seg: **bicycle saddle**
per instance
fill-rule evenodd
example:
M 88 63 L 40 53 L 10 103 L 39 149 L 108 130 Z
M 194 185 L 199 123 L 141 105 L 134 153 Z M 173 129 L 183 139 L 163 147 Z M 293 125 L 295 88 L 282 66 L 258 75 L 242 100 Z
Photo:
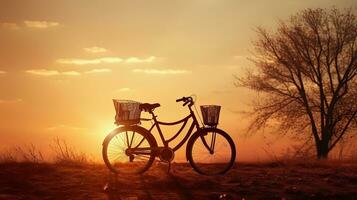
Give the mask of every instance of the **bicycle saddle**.
M 140 109 L 145 111 L 147 112 L 151 111 L 156 108 L 161 106 L 160 105 L 159 103 L 150 104 L 148 103 L 144 103 L 140 105 Z

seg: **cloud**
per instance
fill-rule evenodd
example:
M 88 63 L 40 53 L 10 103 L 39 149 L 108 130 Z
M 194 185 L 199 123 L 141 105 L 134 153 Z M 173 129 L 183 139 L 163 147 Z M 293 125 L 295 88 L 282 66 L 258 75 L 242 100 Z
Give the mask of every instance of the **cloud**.
M 1 23 L 1 25 L 2 27 L 7 29 L 16 30 L 20 29 L 20 27 L 15 23 L 10 23 L 4 22 L 6 23 Z
M 35 28 L 44 29 L 57 26 L 60 24 L 57 22 L 41 21 L 35 21 L 27 20 L 25 21 L 24 22 L 25 26 L 29 27 L 30 28 Z
M 120 88 L 120 89 L 116 91 L 120 92 L 127 92 L 131 90 L 130 88 L 124 87 L 125 88 Z
M 77 76 L 81 75 L 79 72 L 75 71 L 67 71 L 66 72 L 62 72 L 59 74 L 63 75 L 72 76 Z
M 88 74 L 97 73 L 107 73 L 113 71 L 111 69 L 103 68 L 101 69 L 93 69 L 89 71 L 84 72 Z
M 84 50 L 90 53 L 103 53 L 109 51 L 106 49 L 101 47 L 93 46 L 95 47 L 84 48 Z
M 169 75 L 184 74 L 191 73 L 191 71 L 184 70 L 170 69 L 133 69 L 132 72 L 137 73 L 152 74 L 165 75 Z
M 121 63 L 123 62 L 128 64 L 143 63 L 150 63 L 155 61 L 156 59 L 156 57 L 155 56 L 152 56 L 142 59 L 135 57 L 130 57 L 126 59 L 118 57 L 104 57 L 93 59 L 87 59 L 69 58 L 59 59 L 55 62 L 62 64 L 84 65 L 103 64 L 108 64 Z
M 52 76 L 61 74 L 59 72 L 55 70 L 39 69 L 35 69 L 33 70 L 27 70 L 26 72 L 30 74 L 42 76 Z
M 19 103 L 23 101 L 22 99 L 18 98 L 17 99 L 9 100 L 0 99 L 0 104 L 11 103 Z
M 123 59 L 118 57 L 102 57 L 104 58 L 90 59 L 59 59 L 55 62 L 57 62 L 61 64 L 65 64 L 82 65 L 99 64 L 107 63 L 108 64 L 119 63 L 123 61 Z
M 123 61 L 123 59 L 118 57 L 103 57 L 105 58 L 100 58 L 100 61 L 104 63 L 119 63 Z
M 70 71 L 60 72 L 56 70 L 39 69 L 35 69 L 31 70 L 27 70 L 26 72 L 30 74 L 41 76 L 55 76 L 60 75 L 73 76 L 77 76 L 82 75 L 79 72 L 75 71 Z
M 150 56 L 150 57 L 143 59 L 142 59 L 135 57 L 131 57 L 126 59 L 125 62 L 128 63 L 149 63 L 153 62 L 156 58 L 155 56 Z
M 41 21 L 37 21 L 25 20 L 24 23 L 25 26 L 31 28 L 45 29 L 48 28 L 57 26 L 60 24 L 57 22 Z M 5 23 L 0 23 L 1 27 L 8 29 L 15 30 L 17 30 L 21 28 L 17 23 L 3 22 Z
M 78 127 L 69 125 L 59 124 L 61 125 L 56 125 L 51 127 L 45 128 L 49 131 L 64 130 L 71 130 L 73 131 L 84 130 L 87 128 Z
M 2 74 L 6 74 L 8 72 L 0 70 L 0 76 Z
M 42 76 L 60 76 L 58 75 L 67 76 L 80 76 L 81 74 L 80 72 L 76 71 L 65 71 L 61 72 L 56 70 L 40 69 L 31 69 L 33 70 L 28 70 L 25 72 L 33 75 Z M 111 69 L 103 68 L 99 69 L 93 69 L 85 72 L 83 72 L 87 74 L 102 73 L 108 73 L 112 71 Z
M 92 64 L 97 64 L 101 63 L 100 59 L 94 59 L 90 60 L 84 59 L 61 59 L 57 60 L 58 63 L 65 64 L 83 65 Z

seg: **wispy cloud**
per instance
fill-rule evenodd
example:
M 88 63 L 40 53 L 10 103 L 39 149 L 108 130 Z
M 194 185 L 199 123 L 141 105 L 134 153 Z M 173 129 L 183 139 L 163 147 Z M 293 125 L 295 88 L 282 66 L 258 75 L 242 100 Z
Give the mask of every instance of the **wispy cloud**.
M 124 87 L 125 88 L 121 88 L 116 91 L 118 92 L 127 92 L 131 90 L 130 88 Z
M 54 27 L 59 25 L 59 23 L 57 22 L 43 21 L 39 21 L 25 20 L 24 23 L 25 26 L 30 28 L 34 28 L 43 29 Z M 17 30 L 21 28 L 17 23 L 5 22 L 4 23 L 0 23 L 0 26 L 4 28 L 13 30 Z
M 171 69 L 133 69 L 132 72 L 136 73 L 153 74 L 164 75 L 168 75 L 185 74 L 190 73 L 192 72 L 187 70 Z
M 94 69 L 84 72 L 88 74 L 99 73 L 107 73 L 113 71 L 111 69 L 103 68 L 99 69 Z
M 1 99 L 0 100 L 0 104 L 11 103 L 19 103 L 23 101 L 22 99 L 18 98 L 16 99 L 9 100 Z
M 42 76 L 52 76 L 61 74 L 59 72 L 55 70 L 39 69 L 35 69 L 33 70 L 27 70 L 26 72 L 30 74 Z
M 35 21 L 27 20 L 25 21 L 24 22 L 25 26 L 29 27 L 30 28 L 35 28 L 44 29 L 57 26 L 60 24 L 58 22 L 42 21 Z
M 0 70 L 0 76 L 2 74 L 6 74 L 8 72 Z
M 16 23 L 12 23 L 4 22 L 6 23 L 1 23 L 1 25 L 2 27 L 7 29 L 16 30 L 20 29 L 20 28 Z
M 123 59 L 118 57 L 102 57 L 104 58 L 90 59 L 59 59 L 55 62 L 62 64 L 66 64 L 81 65 L 99 64 L 107 63 L 108 64 L 119 63 L 123 61 Z
M 67 71 L 59 73 L 62 75 L 73 76 L 77 76 L 81 75 L 79 72 L 75 71 Z
M 73 76 L 77 76 L 82 75 L 79 72 L 75 71 L 70 71 L 60 72 L 56 70 L 39 69 L 35 69 L 31 70 L 27 70 L 26 72 L 33 75 L 44 76 L 55 76 L 60 75 Z
M 149 63 L 153 62 L 156 58 L 155 56 L 150 56 L 150 57 L 142 59 L 135 57 L 131 57 L 126 59 L 125 62 L 128 63 Z
M 73 130 L 71 131 L 85 130 L 86 128 L 79 127 L 70 125 L 59 124 L 61 125 L 57 125 L 46 128 L 49 131 L 64 130 Z
M 63 64 L 82 65 L 104 64 L 124 63 L 130 64 L 141 63 L 150 63 L 155 61 L 157 57 L 153 56 L 149 56 L 151 57 L 143 58 L 143 59 L 136 57 L 131 57 L 124 59 L 125 58 L 115 57 L 104 57 L 93 59 L 89 59 L 69 58 L 65 58 L 56 60 L 57 63 Z
M 108 51 L 107 49 L 100 47 L 95 46 L 93 47 L 84 48 L 85 51 L 91 53 L 103 53 Z

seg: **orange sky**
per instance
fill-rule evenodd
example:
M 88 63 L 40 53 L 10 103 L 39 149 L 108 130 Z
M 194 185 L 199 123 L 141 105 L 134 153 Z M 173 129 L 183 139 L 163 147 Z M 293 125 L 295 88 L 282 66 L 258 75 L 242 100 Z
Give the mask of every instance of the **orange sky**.
M 277 19 L 285 19 L 290 15 L 304 8 L 330 7 L 334 5 L 339 8 L 357 7 L 356 0 L 324 0 L 304 1 L 298 0 L 268 1 L 215 0 L 169 1 L 165 0 L 145 1 L 134 0 L 122 1 L 77 0 L 75 1 L 5 0 L 0 2 L 0 150 L 16 145 L 32 143 L 47 152 L 52 139 L 57 136 L 66 140 L 80 150 L 100 158 L 101 143 L 106 134 L 113 128 L 114 110 L 111 98 L 131 99 L 143 102 L 159 102 L 162 106 L 156 111 L 161 121 L 173 121 L 187 115 L 187 110 L 175 102 L 176 98 L 193 94 L 197 95 L 199 104 L 222 104 L 220 127 L 230 133 L 236 142 L 238 153 L 238 160 L 257 160 L 266 158 L 263 149 L 268 146 L 264 143 L 273 141 L 273 150 L 278 153 L 287 139 L 276 140 L 277 136 L 268 136 L 266 142 L 262 142 L 262 134 L 247 138 L 243 137 L 246 126 L 246 117 L 238 113 L 247 109 L 253 95 L 245 89 L 235 88 L 233 74 L 241 75 L 244 68 L 251 65 L 246 58 L 250 56 L 251 42 L 255 37 L 254 27 L 261 26 L 274 29 Z M 176 157 L 182 160 L 182 153 Z

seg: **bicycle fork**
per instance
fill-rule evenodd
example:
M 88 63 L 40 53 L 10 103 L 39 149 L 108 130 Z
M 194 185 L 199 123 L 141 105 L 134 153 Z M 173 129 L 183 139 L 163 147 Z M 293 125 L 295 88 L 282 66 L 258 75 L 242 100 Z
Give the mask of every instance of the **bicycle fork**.
M 206 148 L 210 153 L 210 154 L 214 154 L 215 147 L 216 137 L 216 132 L 213 132 L 212 134 L 211 141 L 211 142 L 208 146 L 206 139 L 205 140 L 204 136 L 200 136 L 203 143 Z

